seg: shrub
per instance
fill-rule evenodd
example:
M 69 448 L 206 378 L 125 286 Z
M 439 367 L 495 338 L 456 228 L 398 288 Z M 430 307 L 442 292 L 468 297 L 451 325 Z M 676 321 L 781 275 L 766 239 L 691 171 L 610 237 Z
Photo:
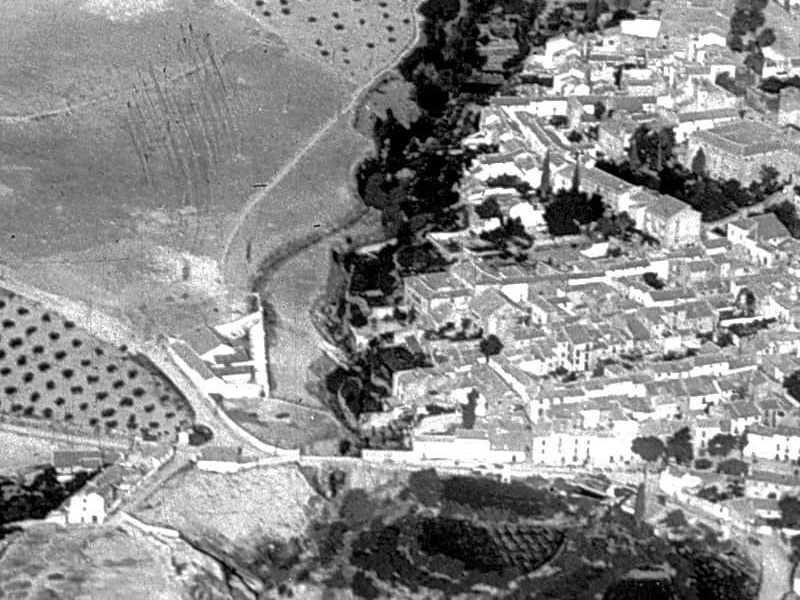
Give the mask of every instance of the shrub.
M 127 373 L 128 377 L 131 379 L 135 379 L 138 375 L 138 371 L 135 369 L 129 369 Z
M 122 407 L 128 407 L 133 406 L 134 402 L 132 398 L 125 396 L 120 400 L 119 405 Z
M 34 378 L 34 374 L 29 371 L 24 374 L 22 380 L 26 383 L 30 383 Z
M 106 371 L 109 373 L 113 373 L 117 371 L 118 369 L 118 367 L 117 366 L 113 364 L 110 364 L 106 366 Z
M 103 349 L 99 347 L 95 347 L 94 349 L 94 353 L 98 356 L 102 356 L 104 355 L 104 351 Z
M 67 355 L 67 352 L 63 350 L 60 350 L 54 353 L 54 357 L 55 359 L 60 361 L 65 359 Z
M 40 362 L 37 367 L 40 372 L 45 372 L 49 370 L 50 370 L 51 366 L 49 363 L 45 362 Z
M 56 385 L 56 383 L 52 380 L 48 380 L 45 385 L 48 390 L 52 390 L 55 389 Z
M 115 415 L 116 411 L 114 408 L 107 408 L 102 410 L 100 414 L 102 418 L 106 418 L 111 417 Z
M 71 344 L 74 348 L 78 348 L 82 346 L 83 345 L 83 341 L 82 340 L 78 338 L 74 338 L 71 342 Z
M 45 349 L 42 345 L 34 345 L 32 349 L 32 353 L 39 355 L 44 353 Z
M 53 410 L 49 407 L 45 407 L 42 412 L 43 416 L 48 419 L 52 418 L 53 414 Z
M 62 375 L 65 379 L 69 379 L 73 377 L 74 373 L 74 369 L 67 368 L 62 370 Z
M 124 387 L 125 383 L 123 380 L 117 380 L 113 381 L 112 388 L 115 389 L 119 389 L 123 387 Z
M 95 417 L 91 417 L 88 422 L 90 426 L 94 427 L 95 426 L 99 423 L 99 419 Z
M 66 414 L 65 412 L 64 419 L 66 421 L 70 421 L 74 420 L 74 415 L 71 413 L 67 412 Z
M 6 329 L 15 327 L 15 321 L 14 321 L 10 319 L 4 319 L 2 322 L 2 327 Z
M 0 375 L 6 376 L 10 374 L 12 372 L 12 368 L 8 367 L 2 367 L 4 368 L 0 368 Z
M 27 358 L 25 355 L 21 355 L 17 357 L 16 364 L 19 366 L 25 366 L 27 363 Z
M 20 347 L 23 343 L 22 339 L 18 337 L 15 337 L 10 340 L 9 339 L 8 345 L 13 349 Z
M 64 398 L 59 396 L 54 401 L 54 403 L 58 406 L 62 406 L 65 404 L 65 400 Z
M 745 475 L 748 470 L 748 465 L 746 462 L 733 458 L 720 462 L 717 467 L 717 472 L 728 475 L 737 476 Z
M 106 427 L 109 429 L 114 429 L 118 426 L 118 422 L 115 420 L 110 420 L 105 422 Z
M 156 421 L 151 421 L 148 423 L 148 427 L 151 429 L 157 429 L 160 427 L 160 423 Z
M 83 402 L 79 404 L 79 408 L 81 411 L 85 411 L 88 409 L 88 405 L 89 406 L 87 402 Z
M 26 336 L 30 336 L 34 334 L 38 329 L 36 326 L 31 325 L 26 328 L 25 331 Z
M 709 459 L 703 458 L 699 458 L 694 461 L 694 467 L 697 469 L 708 469 L 712 467 L 712 463 Z
M 193 446 L 198 446 L 206 443 L 213 438 L 213 433 L 210 428 L 202 424 L 194 424 L 189 434 L 189 444 Z
M 90 366 L 92 362 L 91 359 L 81 359 L 80 364 L 82 367 L 86 367 Z
M 70 393 L 74 395 L 79 395 L 83 393 L 83 387 L 79 385 L 75 385 L 70 387 Z
M 7 386 L 5 387 L 4 388 L 4 393 L 7 395 L 13 395 L 17 393 L 18 389 L 17 387 L 13 386 Z
M 86 378 L 88 383 L 93 384 L 98 382 L 99 380 L 99 376 L 91 374 L 88 374 Z
M 105 391 L 100 391 L 95 394 L 95 397 L 99 400 L 103 400 L 107 398 L 109 394 Z
M 44 312 L 41 317 L 41 321 L 44 322 L 48 323 L 52 321 L 51 315 L 47 312 Z
M 64 328 L 67 329 L 71 329 L 75 328 L 75 324 L 73 321 L 69 320 L 65 320 L 63 324 Z
M 21 316 L 28 315 L 30 311 L 26 308 L 26 307 L 22 306 L 17 308 L 17 314 Z
M 31 406 L 26 406 L 23 411 L 23 415 L 29 417 L 33 416 L 34 412 L 34 408 Z
M 30 394 L 30 402 L 35 403 L 39 401 L 41 397 L 41 396 L 40 392 L 36 391 L 35 391 Z
M 49 339 L 53 341 L 57 341 L 60 337 L 60 333 L 56 331 L 50 331 L 48 335 Z
M 142 387 L 137 387 L 133 389 L 132 394 L 136 397 L 140 397 L 144 396 L 146 392 L 145 391 Z
M 147 413 L 152 413 L 155 409 L 155 405 L 151 404 L 149 404 L 144 407 L 144 411 Z

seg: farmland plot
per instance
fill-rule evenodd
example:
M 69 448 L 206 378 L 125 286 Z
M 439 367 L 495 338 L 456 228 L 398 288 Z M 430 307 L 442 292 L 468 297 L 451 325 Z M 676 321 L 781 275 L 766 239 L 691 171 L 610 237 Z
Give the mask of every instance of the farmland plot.
M 9 293 L 1 293 L 0 301 L 0 413 L 44 423 L 57 429 L 123 435 L 139 435 L 147 439 L 170 441 L 175 440 L 177 431 L 188 428 L 193 421 L 193 412 L 187 402 L 172 384 L 146 364 L 129 355 L 125 349 L 112 346 L 77 328 L 74 323 L 46 310 L 23 298 Z
M 414 37 L 414 7 L 416 3 L 412 0 L 338 0 L 334 2 L 325 2 L 310 0 L 237 0 L 262 19 L 268 27 L 301 51 L 314 55 L 340 73 L 358 83 L 366 81 L 374 72 L 386 67 L 394 58 Z

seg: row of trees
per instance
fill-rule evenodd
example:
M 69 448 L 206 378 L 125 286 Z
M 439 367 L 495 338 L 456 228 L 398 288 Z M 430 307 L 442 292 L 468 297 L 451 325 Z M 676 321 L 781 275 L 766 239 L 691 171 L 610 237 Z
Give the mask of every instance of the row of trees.
M 684 427 L 667 438 L 666 442 L 655 436 L 637 437 L 632 444 L 632 451 L 646 461 L 650 463 L 672 459 L 677 463 L 683 465 L 689 465 L 694 457 L 691 433 L 689 427 Z M 732 451 L 737 450 L 742 453 L 747 444 L 747 434 L 738 435 L 724 434 L 720 433 L 712 437 L 707 444 L 707 451 L 709 455 L 716 457 L 727 457 Z
M 728 47 L 735 52 L 746 52 L 745 64 L 755 73 L 760 74 L 763 68 L 764 58 L 762 49 L 773 44 L 777 40 L 774 31 L 768 27 L 764 27 L 765 21 L 764 10 L 768 4 L 768 0 L 738 0 L 730 20 L 730 28 L 727 39 Z
M 704 221 L 714 221 L 731 215 L 741 209 L 756 205 L 785 186 L 777 169 L 767 165 L 762 166 L 759 180 L 751 182 L 747 187 L 736 179 L 718 180 L 707 173 L 706 158 L 701 148 L 694 156 L 689 169 L 676 160 L 674 150 L 675 142 L 674 131 L 669 127 L 654 130 L 644 124 L 633 133 L 628 158 L 619 164 L 600 160 L 596 166 L 634 185 L 644 186 L 660 193 L 671 195 L 685 202 L 701 213 Z M 775 213 L 780 218 L 790 214 L 785 207 Z

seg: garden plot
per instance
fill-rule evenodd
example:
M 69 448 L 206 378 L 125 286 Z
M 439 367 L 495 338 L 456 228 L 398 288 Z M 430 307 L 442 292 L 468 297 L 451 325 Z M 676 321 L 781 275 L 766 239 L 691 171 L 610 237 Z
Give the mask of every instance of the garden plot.
M 337 0 L 333 2 L 325 0 L 239 0 L 263 19 L 267 26 L 290 44 L 307 53 L 311 53 L 319 57 L 338 72 L 358 82 L 366 81 L 375 71 L 385 68 L 415 36 L 414 7 L 416 3 L 412 0 Z
M 138 434 L 147 439 L 170 441 L 175 440 L 177 431 L 188 428 L 194 419 L 191 407 L 171 383 L 145 363 L 131 356 L 124 347 L 117 348 L 94 337 L 74 324 L 24 298 L 5 292 L 0 295 L 0 412 L 18 417 L 45 422 L 48 426 L 76 431 L 128 435 Z

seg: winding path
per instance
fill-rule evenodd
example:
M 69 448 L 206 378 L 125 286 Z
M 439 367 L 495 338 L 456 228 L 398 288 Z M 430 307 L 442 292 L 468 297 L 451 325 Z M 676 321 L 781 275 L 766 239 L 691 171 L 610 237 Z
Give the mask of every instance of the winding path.
M 328 118 L 322 125 L 294 155 L 285 163 L 281 167 L 259 191 L 253 194 L 239 213 L 224 241 L 221 258 L 221 265 L 227 264 L 228 259 L 232 245 L 239 231 L 256 206 L 269 196 L 271 192 L 295 167 L 312 148 L 318 143 L 341 118 L 351 112 L 361 101 L 363 95 L 382 77 L 389 71 L 412 49 L 418 44 L 421 35 L 420 20 L 417 10 L 418 3 L 412 11 L 412 23 L 414 30 L 414 36 L 392 59 L 387 65 L 377 70 L 367 81 L 356 88 L 351 94 L 348 100 L 336 114 Z M 232 0 L 226 0 L 228 5 L 248 16 L 262 27 L 264 27 L 262 20 Z M 223 267 L 223 276 L 228 271 Z

